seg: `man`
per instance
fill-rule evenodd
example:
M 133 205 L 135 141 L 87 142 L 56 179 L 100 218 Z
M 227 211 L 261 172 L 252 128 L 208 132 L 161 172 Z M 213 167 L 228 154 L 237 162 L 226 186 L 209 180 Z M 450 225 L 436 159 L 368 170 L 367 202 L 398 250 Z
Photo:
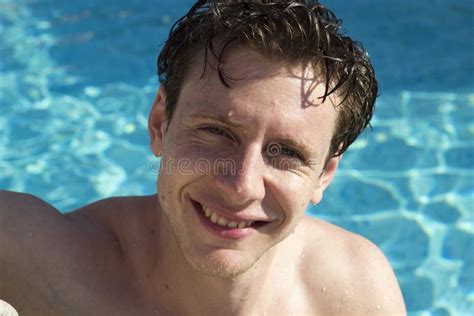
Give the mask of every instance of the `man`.
M 339 22 L 331 12 L 314 1 L 200 1 L 174 26 L 158 60 L 158 71 L 161 83 L 149 117 L 150 148 L 156 156 L 162 156 L 156 196 L 113 198 L 97 202 L 68 214 L 62 214 L 41 200 L 25 194 L 0 192 L 0 297 L 14 306 L 21 315 L 391 315 L 405 314 L 405 308 L 398 284 L 390 267 L 380 250 L 364 238 L 303 214 L 309 203 L 318 204 L 335 174 L 342 154 L 368 124 L 372 115 L 377 87 L 372 67 L 364 50 L 349 38 L 339 34 Z

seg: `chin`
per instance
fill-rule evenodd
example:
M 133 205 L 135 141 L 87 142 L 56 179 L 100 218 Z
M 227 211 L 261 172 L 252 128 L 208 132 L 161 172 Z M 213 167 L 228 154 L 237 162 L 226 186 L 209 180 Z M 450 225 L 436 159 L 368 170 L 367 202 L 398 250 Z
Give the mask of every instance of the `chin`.
M 188 252 L 186 255 L 183 251 L 183 256 L 187 263 L 195 270 L 203 274 L 220 279 L 232 279 L 246 272 L 259 260 L 260 256 L 250 255 L 244 255 L 241 251 L 226 249 L 217 249 L 219 250 L 214 250 L 204 255 L 193 255 Z

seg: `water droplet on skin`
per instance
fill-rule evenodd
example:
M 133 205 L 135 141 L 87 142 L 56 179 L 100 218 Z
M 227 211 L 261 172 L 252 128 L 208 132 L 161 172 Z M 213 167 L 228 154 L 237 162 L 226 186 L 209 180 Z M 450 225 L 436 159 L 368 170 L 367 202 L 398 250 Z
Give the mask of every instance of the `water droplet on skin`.
M 328 292 L 327 291 L 327 288 L 325 287 L 324 287 L 320 290 L 324 293 Z
M 228 112 L 228 116 L 231 117 L 234 113 L 234 111 L 232 110 Z
M 380 305 L 378 305 L 377 304 L 376 309 L 380 309 Z

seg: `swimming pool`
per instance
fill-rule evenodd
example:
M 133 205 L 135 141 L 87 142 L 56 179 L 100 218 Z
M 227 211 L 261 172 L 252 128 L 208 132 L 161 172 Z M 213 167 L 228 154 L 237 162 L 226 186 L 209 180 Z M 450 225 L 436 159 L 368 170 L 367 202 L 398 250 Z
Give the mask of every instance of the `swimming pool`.
M 327 4 L 344 20 L 349 34 L 362 41 L 370 53 L 381 82 L 381 95 L 373 125 L 374 132 L 364 134 L 345 155 L 338 176 L 326 194 L 323 203 L 309 212 L 368 237 L 382 248 L 395 270 L 411 315 L 465 315 L 474 312 L 474 195 L 474 100 L 473 29 L 474 9 L 472 1 L 409 1 L 327 0 Z M 91 0 L 77 2 L 49 1 L 0 1 L 0 188 L 33 193 L 65 211 L 107 196 L 118 195 L 150 194 L 154 192 L 158 161 L 148 152 L 146 127 L 148 110 L 156 89 L 155 58 L 173 22 L 193 1 L 117 1 L 103 5 Z

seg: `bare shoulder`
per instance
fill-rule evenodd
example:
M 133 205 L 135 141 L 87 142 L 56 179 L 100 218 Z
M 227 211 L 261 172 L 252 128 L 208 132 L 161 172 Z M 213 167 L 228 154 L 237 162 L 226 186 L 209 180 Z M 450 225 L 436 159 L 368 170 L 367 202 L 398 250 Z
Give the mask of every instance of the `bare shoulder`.
M 0 273 L 4 271 L 8 263 L 14 268 L 19 266 L 15 264 L 10 264 L 31 248 L 32 252 L 43 238 L 48 238 L 43 234 L 38 234 L 40 228 L 49 234 L 54 234 L 63 223 L 64 219 L 56 209 L 37 197 L 27 194 L 5 191 L 0 191 L 0 252 L 2 255 L 0 258 Z M 0 282 L 0 291 L 1 287 L 2 282 Z
M 309 291 L 316 294 L 313 300 L 321 302 L 321 296 L 325 304 L 320 308 L 327 313 L 343 314 L 384 315 L 406 315 L 405 306 L 399 286 L 391 266 L 380 249 L 370 241 L 363 237 L 321 220 L 306 216 L 302 223 L 300 231 L 305 241 L 305 254 L 302 264 L 302 273 Z
M 52 234 L 65 223 L 65 219 L 59 211 L 44 201 L 32 195 L 21 193 L 5 191 L 0 191 L 0 225 L 2 228 L 0 231 L 0 248 L 5 255 L 11 251 L 16 251 L 19 249 L 14 246 L 15 242 L 20 242 L 29 239 L 34 236 L 38 230 L 48 231 Z M 35 240 L 40 236 L 35 236 Z
M 154 217 L 153 210 L 155 210 L 156 196 L 135 196 L 131 197 L 114 197 L 105 199 L 89 204 L 66 215 L 73 220 L 86 221 L 91 224 L 95 225 L 101 229 L 109 232 L 119 238 L 128 234 L 132 231 L 141 231 L 138 226 L 142 226 L 146 223 L 150 223 Z
M 7 241 L 28 239 L 28 244 L 32 244 L 56 240 L 53 244 L 58 245 L 64 242 L 75 240 L 95 231 L 104 233 L 107 229 L 104 225 L 99 228 L 93 224 L 100 221 L 92 221 L 93 216 L 82 216 L 82 212 L 63 213 L 45 201 L 35 196 L 29 194 L 0 190 L 0 224 L 2 228 L 1 233 L 3 250 L 13 247 Z M 82 209 L 87 210 L 94 207 L 87 206 Z M 93 238 L 99 237 L 93 234 Z

